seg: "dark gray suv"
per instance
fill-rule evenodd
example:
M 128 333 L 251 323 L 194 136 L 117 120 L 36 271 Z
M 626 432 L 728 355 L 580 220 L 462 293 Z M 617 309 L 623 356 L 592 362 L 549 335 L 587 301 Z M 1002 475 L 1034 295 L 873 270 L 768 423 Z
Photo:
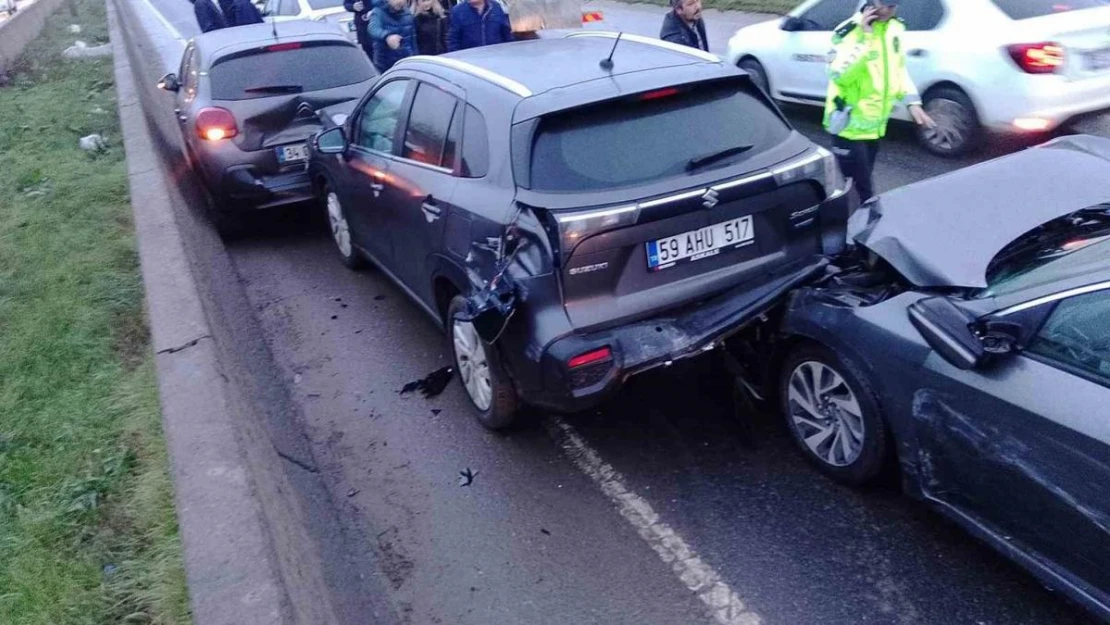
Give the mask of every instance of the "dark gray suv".
M 353 268 L 371 259 L 447 330 L 456 367 L 482 423 L 493 429 L 509 425 L 520 402 L 561 411 L 585 410 L 621 386 L 629 376 L 713 349 L 781 299 L 783 293 L 825 271 L 826 256 L 844 247 L 846 221 L 856 198 L 829 153 L 796 132 L 746 74 L 705 53 L 648 38 L 584 31 L 567 37 L 493 46 L 436 57 L 408 58 L 383 75 L 342 127 L 323 132 L 312 142 L 309 168 L 343 263 Z

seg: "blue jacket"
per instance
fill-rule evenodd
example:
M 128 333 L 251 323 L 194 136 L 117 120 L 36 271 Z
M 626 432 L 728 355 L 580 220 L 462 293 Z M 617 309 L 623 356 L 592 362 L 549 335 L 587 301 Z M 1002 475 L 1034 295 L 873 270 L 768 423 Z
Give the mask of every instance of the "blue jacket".
M 447 48 L 449 52 L 512 41 L 512 33 L 509 18 L 496 0 L 486 0 L 486 9 L 481 15 L 467 0 L 463 0 L 450 11 L 450 25 L 447 36 Z
M 228 23 L 223 14 L 216 6 L 212 4 L 212 0 L 194 0 L 194 12 L 200 30 L 205 33 L 216 30 L 228 27 Z
M 392 11 L 387 5 L 383 8 L 375 8 L 371 14 L 369 25 L 369 33 L 372 44 L 372 61 L 380 72 L 385 72 L 397 62 L 402 59 L 416 54 L 415 43 L 415 31 L 413 15 L 406 9 L 396 12 Z M 389 47 L 386 41 L 387 37 L 394 34 L 400 35 L 402 40 L 399 48 L 395 50 Z

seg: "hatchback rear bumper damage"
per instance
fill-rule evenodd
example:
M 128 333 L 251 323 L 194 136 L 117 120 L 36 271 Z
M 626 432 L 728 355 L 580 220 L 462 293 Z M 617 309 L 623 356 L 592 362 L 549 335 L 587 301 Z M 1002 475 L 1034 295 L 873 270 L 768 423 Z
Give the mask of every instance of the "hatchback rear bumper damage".
M 234 201 L 243 203 L 259 209 L 270 208 L 294 203 L 311 201 L 313 197 L 313 190 L 307 170 L 301 169 L 275 175 L 259 176 L 253 166 L 246 165 L 229 168 L 224 175 L 221 188 L 225 196 Z

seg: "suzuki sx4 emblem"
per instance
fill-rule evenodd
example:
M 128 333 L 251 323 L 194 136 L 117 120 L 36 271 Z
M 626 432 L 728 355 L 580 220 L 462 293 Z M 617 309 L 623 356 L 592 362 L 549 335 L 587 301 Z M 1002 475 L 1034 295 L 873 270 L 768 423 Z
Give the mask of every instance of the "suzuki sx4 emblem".
M 719 203 L 718 194 L 716 190 L 710 189 L 702 196 L 703 202 L 703 206 L 710 209 L 714 207 Z

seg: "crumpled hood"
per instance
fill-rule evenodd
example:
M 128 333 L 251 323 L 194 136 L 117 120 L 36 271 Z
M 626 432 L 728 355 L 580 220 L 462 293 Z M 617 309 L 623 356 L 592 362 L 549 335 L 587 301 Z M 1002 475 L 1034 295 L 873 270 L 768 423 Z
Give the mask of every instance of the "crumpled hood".
M 1004 247 L 1022 235 L 1047 222 L 1070 213 L 1110 201 L 1110 138 L 1079 135 L 1061 138 L 1030 149 L 887 192 L 860 210 L 849 227 L 850 237 L 888 262 L 916 287 L 948 287 L 985 288 L 987 266 Z

